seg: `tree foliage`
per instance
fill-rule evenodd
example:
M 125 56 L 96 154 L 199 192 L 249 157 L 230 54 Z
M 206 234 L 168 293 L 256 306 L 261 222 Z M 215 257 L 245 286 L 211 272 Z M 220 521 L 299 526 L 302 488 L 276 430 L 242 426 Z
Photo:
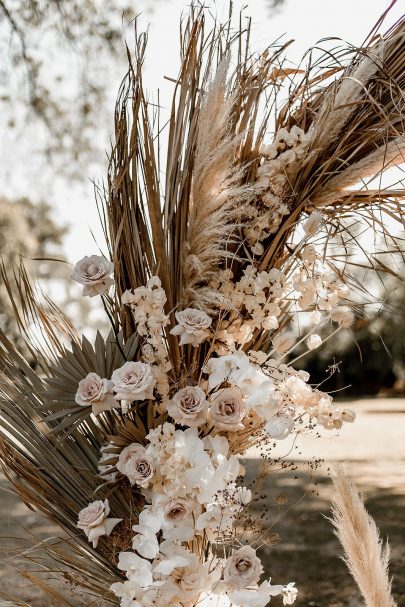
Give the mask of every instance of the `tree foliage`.
M 0 81 L 0 102 L 3 107 L 2 128 L 14 129 L 15 133 L 35 133 L 35 140 L 41 150 L 58 168 L 68 170 L 72 175 L 83 162 L 92 158 L 92 152 L 100 147 L 95 142 L 95 128 L 104 115 L 107 93 L 105 85 L 106 73 L 123 49 L 123 24 L 129 24 L 134 16 L 130 0 L 41 0 L 0 0 L 0 46 L 2 57 L 2 71 Z

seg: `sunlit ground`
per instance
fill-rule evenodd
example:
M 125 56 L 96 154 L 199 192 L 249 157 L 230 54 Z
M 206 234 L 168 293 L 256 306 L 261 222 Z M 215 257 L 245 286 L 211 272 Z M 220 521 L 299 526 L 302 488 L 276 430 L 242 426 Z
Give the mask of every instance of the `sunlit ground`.
M 286 461 L 296 463 L 297 471 L 271 472 L 259 486 L 260 493 L 264 494 L 267 508 L 266 523 L 271 532 L 281 537 L 273 546 L 262 548 L 267 571 L 275 583 L 295 581 L 300 590 L 297 606 L 314 607 L 358 607 L 362 604 L 356 587 L 339 558 L 340 548 L 324 515 L 328 515 L 332 493 L 329 470 L 336 461 L 344 461 L 347 471 L 352 475 L 367 498 L 367 505 L 385 537 L 389 538 L 392 551 L 393 590 L 398 604 L 405 604 L 405 457 L 405 399 L 366 399 L 344 403 L 357 411 L 357 419 L 354 425 L 346 425 L 341 434 L 333 439 L 299 439 Z M 18 575 L 18 566 L 21 562 L 9 558 L 7 547 L 16 543 L 12 538 L 35 536 L 45 537 L 58 532 L 36 513 L 31 512 L 12 495 L 3 484 L 0 494 L 0 510 L 2 554 L 0 568 L 0 589 L 21 598 L 33 607 L 49 607 L 49 600 Z M 258 463 L 252 457 L 246 461 L 248 482 L 257 477 Z M 275 457 L 291 451 L 288 442 L 284 441 L 272 453 Z M 315 470 L 305 462 L 323 459 L 321 467 Z M 0 607 L 6 607 L 7 603 L 0 600 Z

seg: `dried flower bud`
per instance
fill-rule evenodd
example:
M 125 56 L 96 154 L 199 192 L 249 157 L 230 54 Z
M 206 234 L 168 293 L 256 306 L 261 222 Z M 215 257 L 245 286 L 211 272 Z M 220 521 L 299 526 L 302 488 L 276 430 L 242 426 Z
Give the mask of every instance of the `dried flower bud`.
M 290 332 L 281 333 L 276 336 L 273 340 L 273 346 L 275 351 L 280 354 L 284 354 L 285 353 L 292 348 L 295 342 L 295 337 L 294 333 Z
M 313 211 L 310 215 L 306 222 L 304 223 L 303 228 L 305 232 L 308 236 L 315 236 L 319 230 L 322 220 L 322 214 L 318 211 Z
M 337 307 L 331 309 L 331 319 L 339 324 L 343 328 L 348 328 L 353 324 L 354 320 L 354 315 L 350 308 L 346 306 L 341 306 Z
M 317 334 L 314 334 L 310 335 L 306 342 L 307 346 L 309 350 L 313 350 L 316 349 L 321 346 L 322 342 L 322 341 L 321 337 Z
M 343 421 L 348 423 L 352 423 L 354 422 L 356 418 L 356 414 L 354 411 L 347 409 L 346 409 L 342 411 L 342 417 Z

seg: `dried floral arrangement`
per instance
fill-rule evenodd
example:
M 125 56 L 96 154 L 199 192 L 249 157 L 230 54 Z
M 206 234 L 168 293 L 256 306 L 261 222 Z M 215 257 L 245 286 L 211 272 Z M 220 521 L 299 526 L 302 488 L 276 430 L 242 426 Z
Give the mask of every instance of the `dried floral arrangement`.
M 384 188 L 375 178 L 404 160 L 403 90 L 405 81 L 404 20 L 382 35 L 379 22 L 362 48 L 341 48 L 307 55 L 302 69 L 288 67 L 285 57 L 288 44 L 274 44 L 258 55 L 250 51 L 250 22 L 212 24 L 204 9 L 193 5 L 181 28 L 181 66 L 173 88 L 168 124 L 163 124 L 160 106 L 147 98 L 142 78 L 147 36 L 137 33 L 134 55 L 128 52 L 129 68 L 119 93 L 115 114 L 115 142 L 111 150 L 107 183 L 96 191 L 108 250 L 105 255 L 91 255 L 77 262 L 71 277 L 83 286 L 83 296 L 99 297 L 112 328 L 106 339 L 99 332 L 93 344 L 76 333 L 71 322 L 53 302 L 37 293 L 22 266 L 13 273 L 19 292 L 9 290 L 18 323 L 36 360 L 35 370 L 1 333 L 1 458 L 5 472 L 23 501 L 63 527 L 65 539 L 42 543 L 56 565 L 47 572 L 66 581 L 86 605 L 118 604 L 124 607 L 183 607 L 206 606 L 263 607 L 273 600 L 290 606 L 298 596 L 294 582 L 267 579 L 256 551 L 261 536 L 249 527 L 252 490 L 243 484 L 243 456 L 249 448 L 268 449 L 291 434 L 334 431 L 355 420 L 354 412 L 337 407 L 331 395 L 311 383 L 307 372 L 293 368 L 298 358 L 321 345 L 320 328 L 347 332 L 369 296 L 368 288 L 351 271 L 359 265 L 394 274 L 386 255 L 402 252 L 401 240 L 390 225 L 404 220 L 404 190 L 399 186 Z M 360 237 L 363 228 L 384 239 L 382 254 L 370 253 Z M 57 604 L 71 604 L 62 593 L 31 573 L 29 579 L 47 590 Z M 2 267 L 3 280 L 8 284 L 7 268 Z

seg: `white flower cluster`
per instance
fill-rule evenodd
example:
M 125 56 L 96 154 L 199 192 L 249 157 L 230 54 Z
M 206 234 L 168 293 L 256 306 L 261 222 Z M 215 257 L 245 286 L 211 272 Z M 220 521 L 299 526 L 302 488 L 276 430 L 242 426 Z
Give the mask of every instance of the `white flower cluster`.
M 319 311 L 328 313 L 331 319 L 339 324 L 339 326 L 346 327 L 350 326 L 354 320 L 354 316 L 350 309 L 347 305 L 341 305 L 342 300 L 346 300 L 349 294 L 349 290 L 347 286 L 340 281 L 337 274 L 326 268 L 320 259 L 313 245 L 305 245 L 301 251 L 302 267 L 293 277 L 293 285 L 295 290 L 298 294 L 298 304 L 303 311 L 311 308 L 315 309 L 320 317 Z
M 165 290 L 162 288 L 160 279 L 155 275 L 148 280 L 146 286 L 138 287 L 132 291 L 128 290 L 124 292 L 121 298 L 122 304 L 129 306 L 132 310 L 136 326 L 137 333 L 146 340 L 142 347 L 142 352 L 144 361 L 151 364 L 155 363 L 164 365 L 164 370 L 168 371 L 170 368 L 167 358 L 167 352 L 162 337 L 162 329 L 169 324 L 169 319 L 163 310 L 167 300 Z
M 316 423 L 328 430 L 340 429 L 344 422 L 354 422 L 355 414 L 350 410 L 340 408 L 335 405 L 331 396 L 326 393 L 312 387 L 308 384 L 309 374 L 303 370 L 297 371 L 292 367 L 281 363 L 271 358 L 264 364 L 263 369 L 271 378 L 273 385 L 272 397 L 275 403 L 276 414 L 266 423 L 265 428 L 268 434 L 275 439 L 284 439 L 293 431 L 296 419 L 307 415 L 311 424 Z
M 249 341 L 256 329 L 270 331 L 277 329 L 279 325 L 278 318 L 282 311 L 280 305 L 291 288 L 284 273 L 276 269 L 258 272 L 254 266 L 250 265 L 244 270 L 242 278 L 236 282 L 232 282 L 232 274 L 229 269 L 219 273 L 217 282 L 212 284 L 223 296 L 221 307 L 230 311 L 245 311 L 248 315 L 247 319 L 242 319 L 240 313 L 220 322 L 217 335 L 219 341 L 226 345 L 226 351 L 232 351 L 239 345 L 243 345 Z
M 238 519 L 252 498 L 251 490 L 238 484 L 244 472 L 237 455 L 244 449 L 237 444 L 242 432 L 250 436 L 252 423 L 259 434 L 279 441 L 291 434 L 306 416 L 309 429 L 319 425 L 330 431 L 354 420 L 354 413 L 335 406 L 331 397 L 308 384 L 309 374 L 282 363 L 282 357 L 296 345 L 296 335 L 286 331 L 271 335 L 273 352 L 251 351 L 248 356 L 241 348 L 251 340 L 254 334 L 277 330 L 284 305 L 295 288 L 300 308 L 326 312 L 340 324 L 348 323 L 346 307 L 338 304 L 348 291 L 331 272 L 324 269 L 313 247 L 306 245 L 301 250 L 302 267 L 289 284 L 286 274 L 276 269 L 260 272 L 251 264 L 236 283 L 230 271 L 220 272 L 214 286 L 222 297 L 221 310 L 226 318 L 216 320 L 211 358 L 206 359 L 197 380 L 183 376 L 169 391 L 169 376 L 172 370 L 168 361 L 166 340 L 169 319 L 164 310 L 166 296 L 158 277 L 152 277 L 145 286 L 124 293 L 122 303 L 132 309 L 138 334 L 145 340 L 142 349 L 143 361 L 128 361 L 107 379 L 91 373 L 79 383 L 75 401 L 81 406 L 91 406 L 95 415 L 121 405 L 124 415 L 132 402 L 153 399 L 162 413 L 168 414 L 169 420 L 148 431 L 143 444 L 133 443 L 122 449 L 113 442 L 102 446 L 98 470 L 107 482 L 114 483 L 125 477 L 144 498 L 144 506 L 133 526 L 132 549 L 119 553 L 118 568 L 125 572 L 126 580 L 113 584 L 111 589 L 124 607 L 193 607 L 197 604 L 207 607 L 265 607 L 273 596 L 280 595 L 284 605 L 291 605 L 298 594 L 294 584 L 273 586 L 269 580 L 261 581 L 263 569 L 254 549 L 237 541 Z M 175 313 L 177 323 L 170 331 L 190 355 L 211 335 L 212 318 L 200 309 L 187 308 Z M 78 526 L 95 546 L 102 535 L 109 535 L 122 519 L 110 518 L 108 500 L 91 503 L 79 513 Z M 310 350 L 320 346 L 322 339 L 311 331 L 306 343 Z M 223 558 L 214 555 L 212 545 L 220 545 Z
M 126 572 L 127 582 L 114 584 L 111 588 L 120 599 L 122 607 L 155 605 L 163 607 L 194 606 L 203 594 L 208 595 L 221 589 L 221 596 L 228 593 L 233 605 L 266 605 L 272 595 L 281 594 L 286 598 L 295 598 L 296 590 L 291 587 L 271 586 L 267 581 L 259 587 L 258 582 L 263 570 L 254 550 L 247 546 L 236 551 L 226 560 L 215 559 L 211 554 L 205 561 L 184 546 L 184 542 L 198 541 L 208 537 L 212 542 L 232 541 L 236 518 L 241 510 L 251 499 L 251 492 L 245 488 L 236 486 L 235 480 L 243 471 L 236 456 L 229 454 L 228 440 L 221 435 L 199 437 L 197 428 L 177 429 L 173 424 L 167 422 L 148 433 L 146 447 L 136 444 L 130 445 L 121 453 L 117 468 L 141 488 L 147 502 L 134 527 L 133 550 L 120 553 L 118 567 Z
M 167 374 L 171 367 L 167 354 L 167 350 L 163 335 L 163 328 L 169 324 L 169 317 L 165 314 L 164 309 L 167 299 L 165 291 L 161 285 L 161 281 L 156 275 L 148 280 L 146 286 L 138 287 L 132 291 L 128 290 L 124 292 L 121 298 L 122 304 L 129 306 L 133 313 L 137 332 L 144 340 L 142 347 L 142 353 L 144 361 L 150 364 L 155 364 L 154 370 L 157 390 L 161 397 L 163 402 L 167 401 L 169 390 Z
M 271 145 L 263 145 L 260 151 L 264 159 L 257 170 L 258 178 L 255 185 L 259 200 L 258 204 L 252 208 L 252 216 L 249 223 L 244 230 L 247 241 L 253 253 L 257 255 L 263 254 L 264 250 L 262 243 L 267 237 L 276 232 L 284 216 L 288 215 L 290 211 L 285 201 L 285 197 L 288 190 L 288 178 L 289 172 L 298 159 L 302 159 L 306 152 L 309 142 L 309 137 L 302 129 L 295 125 L 288 131 L 284 128 L 280 128 L 276 133 L 274 141 Z

